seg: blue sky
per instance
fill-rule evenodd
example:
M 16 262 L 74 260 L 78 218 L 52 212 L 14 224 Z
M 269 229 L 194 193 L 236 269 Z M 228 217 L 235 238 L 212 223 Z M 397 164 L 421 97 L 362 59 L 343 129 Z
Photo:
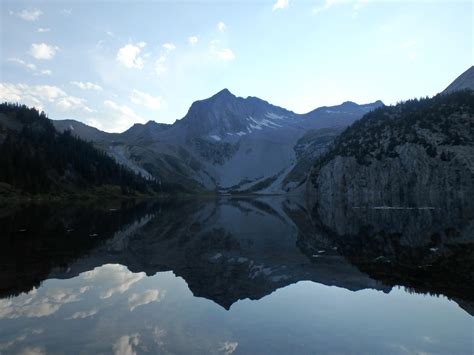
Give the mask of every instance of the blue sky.
M 9 1 L 1 0 L 1 39 L 0 100 L 17 101 L 43 109 L 53 119 L 73 118 L 107 131 L 123 131 L 136 122 L 156 121 L 170 123 L 183 117 L 193 101 L 208 97 L 226 87 L 239 97 L 256 96 L 301 114 L 320 106 L 337 104 L 349 100 L 365 104 L 379 99 L 388 104 L 415 97 L 434 95 L 474 63 L 474 11 L 472 1 L 411 1 L 339 0 L 199 1 Z

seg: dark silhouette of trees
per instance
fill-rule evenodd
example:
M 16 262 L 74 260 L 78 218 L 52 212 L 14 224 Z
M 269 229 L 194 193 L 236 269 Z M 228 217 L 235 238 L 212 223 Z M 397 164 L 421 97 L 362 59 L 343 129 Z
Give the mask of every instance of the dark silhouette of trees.
M 119 164 L 105 153 L 97 149 L 90 143 L 73 136 L 69 130 L 62 133 L 57 132 L 45 113 L 24 105 L 4 103 L 0 105 L 0 180 L 22 190 L 33 194 L 69 191 L 104 185 L 115 185 L 120 187 L 123 194 L 128 194 L 136 192 L 147 193 L 159 192 L 159 185 L 153 180 L 148 180 Z
M 351 156 L 356 158 L 359 164 L 369 164 L 372 158 L 380 160 L 387 157 L 392 158 L 397 156 L 396 147 L 406 143 L 411 143 L 423 146 L 427 154 L 433 158 L 446 159 L 446 153 L 441 157 L 440 153 L 437 148 L 440 145 L 454 146 L 459 145 L 474 145 L 474 90 L 464 90 L 446 94 L 439 94 L 431 98 L 413 99 L 390 106 L 381 107 L 368 113 L 349 127 L 338 137 L 334 141 L 327 153 L 319 158 L 315 165 L 320 167 L 336 156 Z

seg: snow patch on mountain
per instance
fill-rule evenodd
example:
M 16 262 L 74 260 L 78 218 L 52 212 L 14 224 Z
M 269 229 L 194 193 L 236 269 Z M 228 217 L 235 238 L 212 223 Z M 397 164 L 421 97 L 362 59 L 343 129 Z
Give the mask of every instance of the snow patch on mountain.
M 271 119 L 276 119 L 281 120 L 285 118 L 287 118 L 287 116 L 279 115 L 272 112 L 268 112 L 264 115 L 267 117 Z

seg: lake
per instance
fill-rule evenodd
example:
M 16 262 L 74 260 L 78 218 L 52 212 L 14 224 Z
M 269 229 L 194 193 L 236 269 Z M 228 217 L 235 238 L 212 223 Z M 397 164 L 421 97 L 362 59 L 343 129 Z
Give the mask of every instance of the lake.
M 474 219 L 470 211 L 454 206 L 448 211 L 429 208 L 411 209 L 341 207 L 326 210 L 321 206 L 308 211 L 304 202 L 295 197 L 222 197 L 222 198 L 109 202 L 98 204 L 35 204 L 0 208 L 0 354 L 316 354 L 473 354 L 474 347 Z

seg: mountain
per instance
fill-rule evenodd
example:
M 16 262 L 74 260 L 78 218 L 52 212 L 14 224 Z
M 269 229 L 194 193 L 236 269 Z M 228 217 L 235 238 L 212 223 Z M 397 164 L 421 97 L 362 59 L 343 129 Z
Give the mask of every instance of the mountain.
M 438 95 L 432 98 L 412 100 L 392 106 L 380 108 L 367 114 L 337 137 L 328 151 L 316 161 L 307 184 L 308 196 L 312 205 L 329 207 L 334 204 L 352 207 L 368 206 L 422 207 L 451 209 L 454 205 L 463 207 L 465 213 L 473 213 L 474 179 L 474 90 L 462 90 Z
M 450 84 L 443 92 L 444 93 L 450 93 L 452 92 L 461 90 L 466 89 L 474 90 L 474 66 L 471 66 L 470 68 L 463 73 Z
M 220 141 L 234 135 L 241 136 L 251 133 L 256 130 L 260 130 L 264 127 L 281 127 L 282 124 L 281 119 L 286 121 L 294 119 L 295 115 L 293 112 L 274 106 L 263 100 L 253 97 L 243 98 L 234 96 L 228 89 L 224 89 L 213 96 L 207 99 L 195 102 L 191 106 L 185 117 L 177 123 L 176 128 L 185 131 L 187 139 L 207 137 L 215 141 Z
M 157 123 L 153 121 L 149 121 L 145 124 L 135 123 L 131 128 L 119 135 L 117 135 L 116 140 L 132 142 L 145 144 L 146 143 L 154 140 L 157 135 L 170 127 L 170 124 Z
M 337 106 L 320 108 L 305 114 L 298 114 L 254 97 L 237 97 L 225 88 L 210 98 L 194 102 L 184 117 L 171 125 L 160 125 L 151 121 L 145 125 L 136 125 L 124 133 L 118 134 L 98 133 L 94 130 L 76 129 L 71 131 L 84 139 L 93 141 L 95 145 L 131 169 L 164 183 L 172 183 L 190 192 L 216 191 L 226 193 L 279 193 L 293 190 L 305 180 L 308 167 L 334 137 L 345 127 L 372 110 L 384 104 L 380 101 L 364 105 L 347 102 Z M 53 121 L 54 125 L 61 130 L 68 129 L 70 122 Z M 319 147 L 309 154 L 301 154 L 303 145 Z
M 106 141 L 110 141 L 116 135 L 104 132 L 94 127 L 89 126 L 81 122 L 71 119 L 66 119 L 64 120 L 57 120 L 51 121 L 57 131 L 63 133 L 61 132 L 70 131 L 74 135 L 84 140 L 89 141 L 97 142 Z
M 0 105 L 0 180 L 1 184 L 0 193 L 9 195 L 17 193 L 62 195 L 63 194 L 82 194 L 93 191 L 96 195 L 99 191 L 116 195 L 138 193 L 147 193 L 156 188 L 154 181 L 148 181 L 119 164 L 103 152 L 97 149 L 91 144 L 71 135 L 71 129 L 64 132 L 58 132 L 44 113 L 25 106 L 4 103 Z M 68 121 L 70 127 L 74 124 L 77 129 L 93 133 L 95 138 L 102 136 L 100 131 L 76 122 Z
M 377 108 L 385 105 L 379 100 L 373 103 L 359 105 L 353 102 L 349 101 L 337 106 L 326 107 L 326 106 L 318 108 L 310 112 L 305 115 L 306 118 L 316 120 L 317 122 L 313 123 L 313 128 L 344 127 L 350 125 L 365 114 Z

